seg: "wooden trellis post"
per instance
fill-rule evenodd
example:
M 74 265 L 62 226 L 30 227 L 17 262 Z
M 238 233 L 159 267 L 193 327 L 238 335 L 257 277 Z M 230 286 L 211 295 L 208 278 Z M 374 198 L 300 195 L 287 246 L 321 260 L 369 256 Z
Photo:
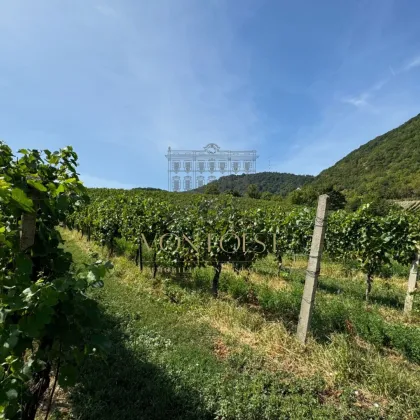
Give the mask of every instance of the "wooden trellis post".
M 33 189 L 29 189 L 28 196 L 32 199 L 34 206 L 34 210 L 32 213 L 24 212 L 21 217 L 20 245 L 20 250 L 24 251 L 33 246 L 35 242 L 36 226 L 36 222 L 37 216 L 36 212 L 38 205 L 37 206 L 38 193 Z
M 143 238 L 142 233 L 139 237 L 139 244 L 138 251 L 139 265 L 140 271 L 143 271 L 143 257 L 142 242 Z
M 408 314 L 412 311 L 414 295 L 413 295 L 417 287 L 418 272 L 420 255 L 419 251 L 416 255 L 411 268 L 408 283 L 407 293 L 406 296 L 404 310 L 404 314 Z
M 315 301 L 315 296 L 319 275 L 321 258 L 326 227 L 326 217 L 328 206 L 329 195 L 321 195 L 319 197 L 315 223 L 307 269 L 304 289 L 302 299 L 298 325 L 297 330 L 297 339 L 303 344 L 305 344 Z
M 21 219 L 20 245 L 20 251 L 24 251 L 33 246 L 35 241 L 36 225 L 36 212 L 32 213 L 23 213 Z

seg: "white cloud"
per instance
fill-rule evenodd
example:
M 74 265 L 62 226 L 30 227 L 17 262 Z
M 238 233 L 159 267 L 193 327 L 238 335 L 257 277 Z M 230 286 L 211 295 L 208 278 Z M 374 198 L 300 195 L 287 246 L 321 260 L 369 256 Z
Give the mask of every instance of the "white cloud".
M 359 95 L 346 97 L 341 100 L 344 103 L 350 104 L 358 108 L 371 107 L 369 108 L 374 109 L 368 101 L 373 99 L 375 93 L 379 92 L 386 85 L 393 79 L 398 76 L 405 72 L 409 71 L 414 68 L 420 66 L 420 55 L 410 60 L 406 65 L 396 70 L 391 66 L 389 66 L 389 70 L 392 76 L 378 81 L 378 82 L 369 89 L 363 93 Z
M 352 105 L 358 108 L 367 108 L 371 111 L 375 112 L 376 110 L 372 103 L 375 95 L 385 87 L 390 80 L 390 78 L 384 78 L 375 83 L 371 88 L 357 96 L 352 96 L 346 97 L 341 100 L 343 103 Z
M 239 41 L 238 34 L 245 20 L 250 18 L 256 5 L 252 0 L 246 0 L 243 8 L 233 8 L 224 1 L 203 2 L 192 0 L 157 0 L 146 2 L 123 0 L 116 2 L 109 0 L 75 0 L 59 5 L 49 0 L 28 4 L 21 0 L 6 5 L 0 16 L 0 24 L 4 29 L 0 47 L 6 71 L 2 79 L 13 77 L 13 94 L 8 105 L 10 116 L 3 113 L 3 120 L 10 120 L 28 109 L 38 109 L 37 128 L 53 133 L 64 126 L 64 142 L 73 130 L 84 134 L 71 141 L 80 155 L 87 156 L 87 150 L 103 146 L 108 149 L 114 146 L 140 161 L 137 178 L 161 186 L 166 182 L 164 154 L 169 146 L 186 149 L 200 149 L 208 143 L 214 142 L 227 149 L 260 148 L 265 129 L 256 106 L 250 78 L 251 56 L 247 46 Z M 30 87 L 31 92 L 23 92 L 21 79 Z M 89 169 L 94 176 L 97 169 L 94 162 Z M 21 97 L 17 98 L 16 91 L 21 91 Z M 27 62 L 33 63 L 29 69 Z
M 411 92 L 389 91 L 384 90 L 373 104 L 375 112 L 360 112 L 360 108 L 352 108 L 344 111 L 342 107 L 332 106 L 327 108 L 318 124 L 300 129 L 296 134 L 296 141 L 305 146 L 290 153 L 281 160 L 274 162 L 277 171 L 316 175 L 325 169 L 333 165 L 349 153 L 378 136 L 400 125 L 419 113 L 419 103 L 417 95 L 411 95 Z
M 10 85 L 7 93 L 1 92 L 4 104 L 0 117 L 5 137 L 27 141 L 23 128 L 45 134 L 43 138 L 47 145 L 72 143 L 86 165 L 88 174 L 83 177 L 88 185 L 130 187 L 117 179 L 157 186 L 166 185 L 166 162 L 164 155 L 168 147 L 199 149 L 211 141 L 230 149 L 253 148 L 279 156 L 270 160 L 276 169 L 304 173 L 316 173 L 364 141 L 402 121 L 400 110 L 404 110 L 404 118 L 414 115 L 415 104 L 407 111 L 404 85 L 396 87 L 404 71 L 420 65 L 420 57 L 389 68 L 397 59 L 390 50 L 386 61 L 371 62 L 366 58 L 379 57 L 376 34 L 383 34 L 379 18 L 365 20 L 371 37 L 361 45 L 353 42 L 343 52 L 343 65 L 334 73 L 320 73 L 319 96 L 300 86 L 299 97 L 304 105 L 313 100 L 318 106 L 298 122 L 276 116 L 276 105 L 264 102 L 264 95 L 253 90 L 253 86 L 265 87 L 258 78 L 269 50 L 256 48 L 258 39 L 247 41 L 246 22 L 261 2 L 245 0 L 239 8 L 224 0 L 205 2 L 194 0 L 113 1 L 109 0 L 75 0 L 64 2 L 14 0 L 4 4 L 0 18 L 3 36 L 0 40 L 0 51 L 3 58 L 0 85 Z M 273 77 L 264 81 L 269 88 L 283 78 L 282 71 L 273 68 Z M 265 137 L 274 139 L 277 130 L 280 144 L 265 145 Z M 282 125 L 298 132 L 282 138 Z M 396 96 L 384 102 L 386 92 L 393 89 Z M 260 102 L 267 115 L 257 108 L 255 93 Z M 104 174 L 103 167 L 110 168 L 104 180 L 95 175 Z M 376 63 L 384 66 L 375 79 Z M 413 102 L 419 96 L 417 91 L 410 89 Z M 295 140 L 299 145 L 285 155 Z M 366 80 L 366 84 L 359 91 L 354 88 Z M 31 139 L 38 141 L 42 134 Z M 119 157 L 127 155 L 127 162 Z
M 119 9 L 120 23 L 109 36 L 114 43 L 109 46 L 123 62 L 122 73 L 113 75 L 111 87 L 138 97 L 132 104 L 138 122 L 133 124 L 132 133 L 137 132 L 141 135 L 132 135 L 131 147 L 138 148 L 141 143 L 154 146 L 154 150 L 162 153 L 169 146 L 183 148 L 200 148 L 211 141 L 225 147 L 248 146 L 257 141 L 257 133 L 261 134 L 258 114 L 253 99 L 253 93 L 249 85 L 248 74 L 249 63 L 247 54 L 235 42 L 235 25 L 230 21 L 223 2 L 210 3 L 204 8 L 200 2 L 185 0 L 174 2 L 167 0 L 160 0 L 149 3 L 139 3 L 135 13 L 133 6 Z
M 104 4 L 99 4 L 101 5 L 97 5 L 96 8 L 100 13 L 106 16 L 113 17 L 117 16 L 118 15 L 115 9 L 108 5 Z
M 389 82 L 389 78 L 387 78 L 385 79 L 380 80 L 372 87 L 372 91 L 376 91 L 375 92 L 379 91 Z
M 368 108 L 372 111 L 376 111 L 375 107 L 373 107 L 371 103 L 378 92 L 393 79 L 405 72 L 409 71 L 414 68 L 420 66 L 420 56 L 411 59 L 409 63 L 404 66 L 400 67 L 400 69 L 394 70 L 392 66 L 388 66 L 392 77 L 385 78 L 380 80 L 369 89 L 362 93 L 358 95 L 354 96 L 348 96 L 341 99 L 341 102 L 355 106 L 357 108 Z
M 105 179 L 87 174 L 80 174 L 80 178 L 86 187 L 97 188 L 103 187 L 104 188 L 131 189 L 137 187 L 134 185 L 124 183 L 114 180 Z
M 358 108 L 362 108 L 367 106 L 369 105 L 368 100 L 370 96 L 368 93 L 364 93 L 360 95 L 355 97 L 351 97 L 343 98 L 342 101 L 344 103 L 350 104 Z
M 420 56 L 417 57 L 413 59 L 404 67 L 404 71 L 408 71 L 416 67 L 419 67 L 420 65 Z

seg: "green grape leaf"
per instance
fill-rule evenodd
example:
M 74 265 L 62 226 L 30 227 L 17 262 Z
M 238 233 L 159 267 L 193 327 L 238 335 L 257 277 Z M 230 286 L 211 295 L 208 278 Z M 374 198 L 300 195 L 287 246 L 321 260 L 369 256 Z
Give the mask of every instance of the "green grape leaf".
M 64 389 L 75 385 L 76 384 L 77 376 L 77 370 L 75 366 L 69 364 L 65 364 L 67 365 L 62 366 L 60 370 L 58 381 L 58 384 Z
M 27 182 L 29 185 L 41 192 L 46 192 L 47 190 L 47 188 L 40 182 L 35 180 L 29 179 L 28 178 Z
M 27 196 L 23 190 L 19 188 L 14 188 L 12 191 L 11 197 L 13 201 L 18 204 L 20 208 L 27 212 L 32 212 L 34 211 L 33 206 L 33 201 L 29 198 Z
M 18 394 L 17 390 L 12 388 L 7 391 L 6 392 L 7 398 L 10 400 L 16 399 L 18 398 Z

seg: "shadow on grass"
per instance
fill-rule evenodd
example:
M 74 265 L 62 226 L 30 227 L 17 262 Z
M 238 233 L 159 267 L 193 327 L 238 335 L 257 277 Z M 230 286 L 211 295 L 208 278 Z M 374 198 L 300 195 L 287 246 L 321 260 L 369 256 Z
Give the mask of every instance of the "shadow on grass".
M 303 283 L 298 280 L 291 281 L 292 289 L 278 291 L 272 289 L 268 286 L 255 285 L 232 273 L 222 271 L 219 291 L 222 292 L 217 299 L 224 300 L 229 300 L 233 298 L 239 305 L 246 307 L 249 312 L 262 315 L 268 322 L 281 322 L 289 333 L 295 334 L 298 322 L 303 288 Z M 312 335 L 320 342 L 327 342 L 331 332 L 345 330 L 345 323 L 342 318 L 342 313 L 319 313 L 316 308 L 311 330 Z M 211 292 L 211 280 L 210 273 L 205 271 L 194 274 L 174 275 L 166 275 L 172 284 L 184 290 L 197 292 L 204 295 L 208 295 L 209 299 L 213 298 Z M 161 280 L 160 275 L 157 280 Z M 334 319 L 338 316 L 338 320 Z
M 345 297 L 361 299 L 359 300 L 364 302 L 365 296 L 365 284 L 358 281 L 357 282 L 349 278 L 345 278 L 341 277 L 337 279 L 329 276 L 328 277 L 321 274 L 318 284 L 318 290 L 334 295 L 340 295 Z M 383 283 L 380 288 L 375 287 L 375 281 L 370 298 L 370 303 L 381 305 L 401 310 L 404 306 L 405 294 L 400 290 L 391 288 L 387 291 Z M 285 279 L 292 283 L 304 285 L 305 281 L 306 270 L 289 267 L 284 267 L 283 274 Z
M 360 289 L 350 288 L 345 288 L 340 284 L 333 284 L 331 279 L 323 279 L 321 278 L 318 284 L 318 289 L 334 295 L 340 294 L 346 297 L 352 297 L 357 298 L 363 301 L 365 297 L 364 285 L 360 285 Z M 377 304 L 390 307 L 396 309 L 402 309 L 404 305 L 404 295 L 393 290 L 394 296 L 388 295 L 383 295 L 381 290 L 375 290 L 375 286 L 373 286 L 373 290 L 370 297 L 370 304 Z
M 125 346 L 124 334 L 120 329 L 117 321 L 108 315 L 104 318 L 104 328 L 112 344 L 109 352 L 104 359 L 89 359 L 83 368 L 79 384 L 71 393 L 70 400 L 74 417 L 78 419 L 106 420 L 145 419 L 212 419 L 212 415 L 203 409 L 198 393 L 194 390 L 188 390 L 176 383 L 160 368 L 148 360 L 146 352 L 141 347 L 141 341 L 135 351 Z
M 420 359 L 420 353 L 417 349 L 420 335 L 415 328 L 405 327 L 397 323 L 393 324 L 386 321 L 377 310 L 371 306 L 366 307 L 363 298 L 358 298 L 358 289 L 348 289 L 340 293 L 321 294 L 317 297 L 311 325 L 311 334 L 317 342 L 324 343 L 329 342 L 332 333 L 341 333 L 356 334 L 379 348 L 385 347 L 397 349 L 403 353 L 408 359 L 417 363 Z M 300 309 L 303 290 L 303 286 L 298 278 L 290 282 L 291 289 L 285 290 L 274 290 L 267 285 L 256 285 L 228 273 L 221 282 L 220 289 L 240 304 L 247 307 L 249 311 L 262 314 L 267 321 L 281 322 L 292 335 L 296 332 Z M 388 302 L 385 295 L 373 295 L 370 303 L 386 302 L 393 307 L 399 305 L 398 297 L 394 298 L 390 295 Z M 207 285 L 209 281 L 188 283 L 188 287 L 202 289 L 201 284 Z M 330 292 L 337 290 L 323 280 L 320 284 L 320 289 L 329 288 Z M 180 287 L 186 287 L 182 280 L 176 283 Z M 335 298 L 331 299 L 331 294 L 335 294 Z M 376 293 L 382 293 L 381 289 Z

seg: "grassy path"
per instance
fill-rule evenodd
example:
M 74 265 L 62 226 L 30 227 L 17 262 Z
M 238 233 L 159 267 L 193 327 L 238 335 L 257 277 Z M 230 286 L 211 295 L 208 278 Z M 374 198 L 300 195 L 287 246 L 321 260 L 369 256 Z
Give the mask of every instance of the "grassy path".
M 102 312 L 104 334 L 108 336 L 112 345 L 108 354 L 102 359 L 90 360 L 83 370 L 80 383 L 69 395 L 72 417 L 80 419 L 188 419 L 369 418 L 419 418 L 417 404 L 420 394 L 417 389 L 420 377 L 417 368 L 400 359 L 384 356 L 365 344 L 341 335 L 334 336 L 329 344 L 321 344 L 311 341 L 306 349 L 300 348 L 281 322 L 269 321 L 260 313 L 228 296 L 218 300 L 210 298 L 208 294 L 162 274 L 152 281 L 147 270 L 142 275 L 134 264 L 123 256 L 112 258 L 115 268 L 105 281 L 105 287 L 92 293 Z M 89 261 L 91 251 L 102 253 L 100 248 L 79 238 L 78 233 L 62 230 L 67 250 L 72 253 L 76 266 Z

